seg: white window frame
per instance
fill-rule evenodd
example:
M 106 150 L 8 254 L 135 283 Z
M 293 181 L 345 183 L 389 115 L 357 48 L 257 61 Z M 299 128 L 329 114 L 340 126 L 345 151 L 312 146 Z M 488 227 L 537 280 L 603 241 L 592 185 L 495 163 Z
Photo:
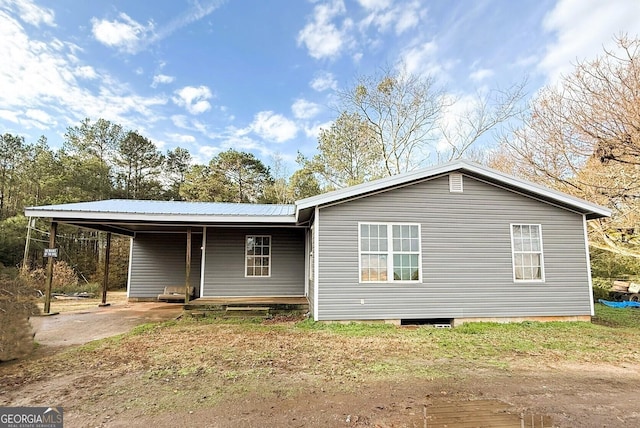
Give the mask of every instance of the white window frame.
M 245 261 L 244 272 L 245 278 L 267 278 L 271 277 L 272 267 L 272 245 L 273 243 L 271 235 L 245 235 L 245 239 L 244 254 Z M 249 266 L 248 267 L 248 263 L 249 257 L 256 255 L 248 255 L 248 242 L 249 238 L 269 238 L 269 246 L 268 244 L 269 251 L 269 255 L 257 255 L 260 257 L 265 257 L 269 259 L 268 270 L 268 275 L 249 275 L 247 271 Z M 253 267 L 255 268 L 255 264 Z
M 541 224 L 521 223 L 511 223 L 510 226 L 512 261 L 512 269 L 513 281 L 519 283 L 544 283 L 545 281 L 544 245 L 543 244 L 542 228 Z M 524 254 L 532 254 L 530 253 L 540 254 L 540 279 L 516 279 L 516 254 L 514 238 L 514 226 L 532 226 L 538 228 L 540 251 L 517 251 L 517 253 Z
M 422 242 L 421 227 L 420 223 L 381 222 L 358 222 L 358 282 L 364 284 L 380 283 L 407 284 L 413 284 L 422 283 L 423 276 L 422 269 Z M 387 226 L 387 252 L 379 251 L 375 252 L 369 251 L 364 253 L 386 253 L 387 257 L 387 281 L 378 280 L 372 281 L 363 281 L 362 276 L 362 254 L 363 256 L 362 246 L 361 225 L 373 225 L 378 226 L 382 225 Z M 394 270 L 393 259 L 394 254 L 414 254 L 417 252 L 393 252 L 393 226 L 417 226 L 418 230 L 418 274 L 419 278 L 416 280 L 394 280 L 393 277 Z

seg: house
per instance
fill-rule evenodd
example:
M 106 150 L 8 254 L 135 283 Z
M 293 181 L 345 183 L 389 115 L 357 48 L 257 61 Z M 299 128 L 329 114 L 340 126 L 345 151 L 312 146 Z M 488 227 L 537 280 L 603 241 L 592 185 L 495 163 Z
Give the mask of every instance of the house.
M 588 320 L 593 313 L 593 306 L 586 221 L 611 215 L 608 209 L 464 160 L 450 163 L 382 179 L 297 201 L 295 205 L 264 205 L 221 203 L 112 200 L 26 208 L 26 215 L 132 237 L 127 295 L 132 300 L 154 299 L 167 286 L 185 284 L 185 255 L 191 254 L 190 283 L 196 287 L 198 297 L 307 297 L 314 320 L 448 320 L 456 323 L 484 320 Z

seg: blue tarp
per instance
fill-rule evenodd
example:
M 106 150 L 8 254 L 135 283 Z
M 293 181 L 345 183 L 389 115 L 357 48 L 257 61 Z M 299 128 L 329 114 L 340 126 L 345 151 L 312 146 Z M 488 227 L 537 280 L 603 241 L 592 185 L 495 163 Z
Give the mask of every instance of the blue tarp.
M 624 308 L 629 307 L 636 308 L 640 308 L 640 302 L 628 301 L 609 301 L 601 299 L 599 299 L 598 302 L 610 307 L 619 308 Z

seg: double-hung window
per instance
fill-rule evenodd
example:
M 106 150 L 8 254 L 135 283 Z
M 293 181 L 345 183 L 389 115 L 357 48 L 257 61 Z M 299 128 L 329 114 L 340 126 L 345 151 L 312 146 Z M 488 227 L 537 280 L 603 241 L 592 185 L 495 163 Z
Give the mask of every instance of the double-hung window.
M 361 223 L 359 226 L 360 282 L 394 282 L 398 281 L 411 282 L 417 282 L 421 281 L 420 254 L 420 228 L 418 224 L 395 224 L 373 223 Z
M 271 236 L 253 235 L 246 235 L 246 245 L 245 250 L 246 254 L 245 259 L 245 272 L 247 277 L 270 277 L 271 257 Z
M 544 262 L 541 225 L 533 224 L 511 224 L 513 271 L 515 281 L 544 281 Z

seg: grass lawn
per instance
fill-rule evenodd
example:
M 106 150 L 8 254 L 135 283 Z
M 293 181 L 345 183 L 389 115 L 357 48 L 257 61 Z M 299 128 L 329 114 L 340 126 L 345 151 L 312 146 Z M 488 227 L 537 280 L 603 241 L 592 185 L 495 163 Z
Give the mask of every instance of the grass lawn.
M 330 324 L 285 320 L 231 320 L 210 318 L 198 319 L 187 317 L 177 321 L 143 325 L 126 334 L 70 348 L 49 356 L 33 359 L 12 367 L 0 367 L 0 390 L 32 391 L 43 383 L 64 401 L 73 415 L 94 414 L 96 405 L 102 408 L 101 415 L 117 411 L 125 421 L 135 417 L 152 418 L 193 409 L 207 408 L 219 417 L 227 415 L 221 408 L 252 398 L 266 403 L 305 396 L 331 390 L 333 397 L 363 391 L 388 391 L 391 384 L 400 389 L 439 381 L 446 385 L 484 385 L 490 389 L 493 379 L 500 379 L 492 395 L 517 396 L 527 389 L 515 377 L 526 377 L 533 388 L 542 381 L 547 395 L 555 387 L 575 402 L 587 382 L 604 381 L 608 373 L 623 367 L 637 367 L 640 363 L 640 309 L 611 309 L 597 303 L 595 322 L 529 322 L 508 324 L 474 323 L 451 329 L 403 328 L 382 324 Z M 576 380 L 563 381 L 569 367 L 575 367 Z M 615 394 L 633 393 L 618 382 Z M 564 406 L 558 413 L 568 415 L 573 414 Z M 629 389 L 636 385 L 630 377 Z

